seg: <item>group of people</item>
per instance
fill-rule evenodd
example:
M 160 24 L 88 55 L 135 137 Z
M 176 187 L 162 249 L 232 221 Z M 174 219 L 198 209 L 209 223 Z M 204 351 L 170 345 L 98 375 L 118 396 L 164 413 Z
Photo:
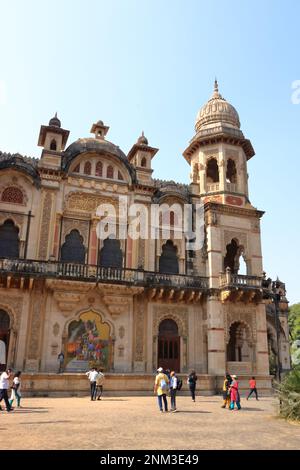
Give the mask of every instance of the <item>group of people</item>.
M 9 412 L 13 410 L 12 406 L 15 399 L 17 403 L 17 407 L 20 407 L 21 397 L 21 371 L 15 372 L 11 386 L 10 385 L 10 380 L 13 373 L 12 369 L 8 369 L 0 374 L 0 404 L 4 400 L 6 407 L 6 411 Z M 9 400 L 8 396 L 8 391 L 11 387 L 11 395 Z M 0 410 L 2 410 L 1 405 L 0 406 Z
M 234 410 L 236 404 L 237 410 L 241 409 L 239 388 L 239 384 L 237 376 L 226 373 L 223 384 L 223 399 L 224 401 L 222 407 L 224 410 L 227 406 L 229 410 Z M 256 380 L 254 376 L 249 380 L 250 391 L 247 397 L 247 401 L 254 392 L 257 401 L 258 399 L 258 395 L 256 385 Z
M 90 393 L 91 401 L 97 400 L 101 400 L 101 399 L 103 392 L 103 386 L 105 377 L 103 373 L 102 369 L 97 370 L 94 366 L 90 371 L 86 372 L 86 374 L 90 382 Z
M 170 411 L 175 412 L 177 411 L 176 404 L 176 394 L 178 390 L 180 390 L 182 383 L 181 379 L 179 379 L 174 371 L 165 370 L 161 367 L 157 369 L 154 387 L 154 393 L 157 394 L 158 404 L 160 412 L 168 412 L 168 403 L 167 396 L 170 396 Z M 223 389 L 223 403 L 222 408 L 227 408 L 231 410 L 235 409 L 240 410 L 241 408 L 239 388 L 239 384 L 237 376 L 226 373 L 224 378 Z M 195 402 L 195 395 L 197 379 L 197 376 L 194 370 L 190 372 L 187 378 L 187 382 L 193 402 Z M 256 400 L 258 400 L 258 394 L 256 386 L 256 380 L 253 376 L 249 381 L 250 391 L 247 397 L 247 401 L 254 392 Z
M 162 367 L 157 368 L 157 374 L 155 380 L 154 389 L 154 393 L 157 394 L 158 404 L 160 412 L 163 412 L 163 406 L 165 412 L 168 412 L 168 406 L 167 395 L 171 396 L 170 397 L 170 412 L 177 412 L 176 403 L 176 397 L 177 391 L 181 389 L 182 383 L 181 379 L 179 379 L 174 371 L 166 370 L 164 371 Z M 195 394 L 197 378 L 195 371 L 191 371 L 187 378 L 187 382 L 193 402 L 195 402 Z

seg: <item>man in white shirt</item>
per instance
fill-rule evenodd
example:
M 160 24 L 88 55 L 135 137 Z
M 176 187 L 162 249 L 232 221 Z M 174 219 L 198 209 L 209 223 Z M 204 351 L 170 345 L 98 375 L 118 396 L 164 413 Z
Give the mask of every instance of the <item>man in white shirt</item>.
M 96 400 L 96 382 L 98 374 L 96 368 L 93 368 L 89 371 L 85 373 L 90 381 L 90 385 L 91 401 Z
M 4 399 L 6 406 L 7 413 L 8 412 L 12 410 L 12 408 L 9 403 L 8 394 L 7 392 L 9 387 L 9 379 L 11 375 L 12 371 L 11 369 L 7 369 L 7 371 L 3 372 L 0 377 L 0 402 Z

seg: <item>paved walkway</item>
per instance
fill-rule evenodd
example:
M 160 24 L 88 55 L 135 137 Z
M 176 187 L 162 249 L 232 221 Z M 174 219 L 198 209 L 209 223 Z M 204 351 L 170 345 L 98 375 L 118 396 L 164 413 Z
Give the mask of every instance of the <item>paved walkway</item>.
M 276 400 L 272 398 L 263 398 L 259 401 L 242 399 L 243 410 L 232 412 L 220 408 L 222 397 L 198 397 L 194 404 L 189 397 L 178 397 L 177 401 L 178 413 L 159 413 L 155 397 L 104 397 L 102 401 L 91 402 L 88 397 L 54 398 L 23 398 L 23 407 L 10 413 L 4 411 L 0 412 L 0 449 L 90 449 L 94 450 L 133 449 L 174 449 L 300 449 L 300 425 L 288 423 L 276 417 Z M 231 436 L 230 441 L 226 436 L 230 430 Z

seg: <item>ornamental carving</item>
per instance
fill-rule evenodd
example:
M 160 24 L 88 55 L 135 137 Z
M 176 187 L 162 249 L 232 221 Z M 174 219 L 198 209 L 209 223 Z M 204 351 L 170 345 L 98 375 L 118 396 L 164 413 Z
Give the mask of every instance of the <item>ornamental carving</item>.
M 105 197 L 100 195 L 82 192 L 72 192 L 67 195 L 65 202 L 65 209 L 69 211 L 81 211 L 85 212 L 94 213 L 97 209 L 99 205 L 104 204 L 109 204 L 113 205 L 117 210 L 118 206 L 118 201 L 117 199 Z
M 144 355 L 144 328 L 145 310 L 145 306 L 142 299 L 138 299 L 136 302 L 135 323 L 135 356 L 134 360 L 137 362 L 139 361 L 143 361 Z
M 154 308 L 153 321 L 153 335 L 159 335 L 159 326 L 161 322 L 165 319 L 171 319 L 175 321 L 178 327 L 179 336 L 187 337 L 188 333 L 188 312 L 186 308 L 178 307 L 159 306 Z
M 243 305 L 239 306 L 239 305 L 230 304 L 224 308 L 225 320 L 225 332 L 224 330 L 226 344 L 228 344 L 230 337 L 230 328 L 233 323 L 238 322 L 244 323 L 248 328 L 248 332 L 251 341 L 256 342 L 257 335 L 256 320 L 256 308 L 246 307 Z
M 138 246 L 138 269 L 144 269 L 145 263 L 145 240 L 143 239 L 139 239 Z
M 26 206 L 28 199 L 26 194 L 22 187 L 16 184 L 12 185 L 9 185 L 1 189 L 1 193 L 0 198 L 1 202 Z
M 124 326 L 120 326 L 119 331 L 119 336 L 122 340 L 124 338 L 125 334 L 125 330 Z
M 52 195 L 50 191 L 45 194 L 44 200 L 42 217 L 41 226 L 40 238 L 39 247 L 39 259 L 47 259 L 48 253 L 49 236 L 50 230 L 50 226 L 52 206 Z
M 85 220 L 80 220 L 65 218 L 63 221 L 62 240 L 65 240 L 66 236 L 67 235 L 73 230 L 78 230 L 78 231 L 83 238 L 83 242 L 85 246 L 89 246 L 88 245 L 89 221 Z
M 247 244 L 248 246 L 247 239 L 247 234 L 237 231 L 226 231 L 228 230 L 224 231 L 224 243 L 225 249 L 227 245 L 231 243 L 232 239 L 234 239 L 238 240 L 239 244 L 243 246 L 246 251 L 247 247 Z
M 57 337 L 60 331 L 60 327 L 58 323 L 56 322 L 53 326 L 53 334 L 56 338 Z
M 45 304 L 45 300 L 40 291 L 37 292 L 32 295 L 31 310 L 31 315 L 30 330 L 29 345 L 28 350 L 27 359 L 31 360 L 33 359 L 37 360 L 39 357 L 39 351 L 41 331 L 43 315 L 43 309 Z
M 5 297 L 5 301 L 1 298 L 0 305 L 0 309 L 1 309 L 5 310 L 8 314 L 10 318 L 10 328 L 16 331 L 19 331 L 20 327 L 21 317 L 22 313 L 23 299 L 22 297 L 11 297 L 10 294 L 6 293 Z

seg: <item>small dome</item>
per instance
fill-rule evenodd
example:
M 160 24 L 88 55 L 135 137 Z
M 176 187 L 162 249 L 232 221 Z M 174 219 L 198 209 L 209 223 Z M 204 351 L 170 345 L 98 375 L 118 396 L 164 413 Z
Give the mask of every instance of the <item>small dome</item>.
M 98 120 L 100 121 L 97 121 L 97 125 L 100 126 L 104 126 L 104 122 L 102 120 Z
M 146 137 L 144 136 L 144 132 L 142 132 L 142 135 L 138 138 L 137 143 L 137 144 L 142 145 L 148 145 L 148 141 Z
M 49 126 L 59 127 L 60 129 L 61 125 L 61 121 L 57 118 L 57 112 L 54 117 L 49 121 Z
M 219 93 L 217 80 L 215 80 L 214 91 L 212 98 L 202 107 L 198 113 L 196 120 L 195 127 L 196 132 L 211 127 L 215 124 L 220 122 L 228 124 L 231 126 L 239 129 L 240 127 L 239 115 L 234 107 L 222 97 L 220 93 Z

